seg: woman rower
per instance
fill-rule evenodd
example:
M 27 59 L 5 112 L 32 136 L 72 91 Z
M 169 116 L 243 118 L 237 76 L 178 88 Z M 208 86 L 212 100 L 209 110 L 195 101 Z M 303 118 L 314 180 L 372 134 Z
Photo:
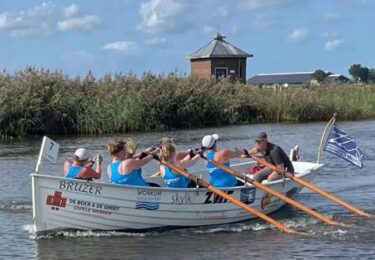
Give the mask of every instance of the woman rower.
M 142 171 L 141 167 L 147 163 L 152 160 L 152 154 L 157 152 L 159 150 L 155 150 L 149 154 L 142 152 L 138 157 L 134 156 L 136 149 L 136 144 L 132 139 L 128 139 L 124 141 L 120 139 L 116 139 L 108 144 L 108 149 L 112 157 L 112 163 L 108 166 L 107 171 L 109 178 L 111 183 L 124 184 L 134 185 L 141 186 L 150 186 L 150 184 L 145 181 L 142 176 Z M 151 152 L 148 148 L 147 152 Z
M 73 155 L 73 160 L 69 160 L 65 161 L 64 166 L 64 174 L 66 178 L 75 179 L 86 179 L 84 180 L 100 179 L 102 166 L 102 160 L 101 156 L 97 156 L 96 170 L 92 169 L 93 163 L 89 158 L 90 154 L 88 150 L 84 148 L 78 148 Z
M 194 155 L 192 152 L 188 154 L 182 159 L 177 159 L 175 146 L 170 141 L 166 141 L 161 143 L 161 148 L 159 156 L 159 160 L 170 162 L 174 164 L 178 167 L 183 169 L 188 168 L 194 165 L 200 156 L 199 154 Z M 163 179 L 167 186 L 171 188 L 189 188 L 196 187 L 195 183 L 187 178 L 179 174 L 174 172 L 168 167 L 164 165 L 160 165 L 160 172 Z

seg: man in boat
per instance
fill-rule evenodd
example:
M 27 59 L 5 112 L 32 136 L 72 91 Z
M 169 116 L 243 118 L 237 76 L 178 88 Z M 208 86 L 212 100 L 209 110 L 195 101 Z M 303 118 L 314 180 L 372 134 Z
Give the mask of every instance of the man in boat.
M 217 141 L 220 137 L 216 134 L 211 135 L 207 135 L 203 137 L 202 142 L 202 146 L 205 151 L 205 154 L 208 159 L 217 161 L 228 167 L 230 166 L 230 159 L 235 158 L 244 158 L 245 156 L 243 151 L 237 150 L 233 151 L 228 149 L 223 149 L 219 150 L 217 146 Z M 207 163 L 207 167 L 209 174 L 209 181 L 213 186 L 218 187 L 230 187 L 243 185 L 243 183 L 237 180 L 234 176 L 217 167 L 210 163 Z
M 172 142 L 166 141 L 161 143 L 161 147 L 159 156 L 159 160 L 169 162 L 174 164 L 178 167 L 184 169 L 188 168 L 194 165 L 199 158 L 200 158 L 200 154 L 194 154 L 192 151 L 183 158 L 181 159 L 177 158 L 176 153 L 176 149 Z M 184 176 L 183 176 L 178 173 L 173 172 L 170 168 L 165 165 L 160 165 L 160 172 L 163 179 L 167 186 L 171 188 L 191 188 L 196 187 L 195 183 Z
M 112 162 L 107 168 L 107 173 L 109 177 L 111 183 L 124 184 L 142 186 L 150 186 L 150 184 L 145 181 L 142 176 L 142 171 L 141 167 L 147 163 L 152 160 L 152 153 L 148 154 L 143 152 L 136 156 L 134 156 L 136 149 L 136 145 L 134 141 L 130 138 L 125 141 L 119 139 L 115 139 L 110 143 L 108 145 L 108 150 L 112 157 Z M 157 152 L 157 149 L 152 152 Z M 147 152 L 150 152 L 150 148 Z
M 90 154 L 88 150 L 84 148 L 80 148 L 75 151 L 73 157 L 73 161 L 69 160 L 65 161 L 64 166 L 64 174 L 66 178 L 77 179 L 100 179 L 102 167 L 102 160 L 101 156 L 97 156 L 97 161 L 95 171 L 92 167 L 94 163 L 90 159 Z
M 276 171 L 272 171 L 272 170 L 268 168 L 264 168 L 254 175 L 254 179 L 259 182 L 266 180 L 271 181 L 283 178 L 286 172 L 287 173 L 294 175 L 294 169 L 292 164 L 288 156 L 283 149 L 279 146 L 270 142 L 268 142 L 268 138 L 266 132 L 261 132 L 255 137 L 256 146 L 252 148 L 247 152 L 252 155 L 256 156 L 261 155 L 266 161 L 276 165 Z

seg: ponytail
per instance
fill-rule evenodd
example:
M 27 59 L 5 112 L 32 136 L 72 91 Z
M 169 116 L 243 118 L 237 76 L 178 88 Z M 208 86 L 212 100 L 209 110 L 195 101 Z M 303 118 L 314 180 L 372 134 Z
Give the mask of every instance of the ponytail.
M 136 149 L 137 149 L 135 141 L 131 138 L 128 138 L 126 141 L 125 147 L 126 149 L 126 158 L 132 158 L 135 153 Z
M 108 143 L 107 148 L 111 155 L 115 155 L 124 149 L 125 145 L 125 142 L 121 139 L 115 139 Z
M 170 157 L 175 151 L 176 150 L 174 146 L 171 142 L 166 142 L 164 143 L 163 143 L 160 151 L 159 158 L 164 161 L 168 161 Z

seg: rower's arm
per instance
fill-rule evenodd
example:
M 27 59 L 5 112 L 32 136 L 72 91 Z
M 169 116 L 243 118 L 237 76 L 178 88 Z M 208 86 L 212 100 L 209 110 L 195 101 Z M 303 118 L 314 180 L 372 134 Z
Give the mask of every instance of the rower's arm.
M 253 147 L 249 149 L 248 150 L 248 151 L 250 155 L 254 155 L 258 153 L 259 151 L 257 147 Z
M 190 157 L 190 155 L 188 155 L 182 160 L 178 162 L 178 165 L 183 168 L 188 168 L 194 166 L 197 161 L 200 157 L 200 156 L 201 155 L 197 154 L 193 156 L 193 158 Z
M 69 162 L 67 159 L 64 163 L 64 175 L 65 177 L 68 171 L 68 168 Z

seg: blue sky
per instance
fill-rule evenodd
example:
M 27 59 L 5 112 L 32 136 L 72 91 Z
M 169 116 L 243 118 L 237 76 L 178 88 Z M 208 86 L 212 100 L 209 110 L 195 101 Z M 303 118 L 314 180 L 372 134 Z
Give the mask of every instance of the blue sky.
M 301 71 L 326 70 L 347 75 L 350 65 L 358 63 L 368 67 L 375 67 L 375 0 L 197 0 L 112 0 L 68 1 L 0 0 L 0 68 L 12 73 L 31 65 L 56 70 L 61 70 L 71 76 L 84 75 L 90 70 L 100 78 L 104 73 L 127 72 L 131 71 L 139 74 L 145 71 L 156 73 L 167 73 L 176 69 L 181 73 L 190 73 L 190 65 L 186 56 L 211 40 L 216 32 L 224 33 L 228 41 L 245 51 L 255 56 L 247 61 L 247 76 L 250 77 L 257 73 L 272 73 Z

